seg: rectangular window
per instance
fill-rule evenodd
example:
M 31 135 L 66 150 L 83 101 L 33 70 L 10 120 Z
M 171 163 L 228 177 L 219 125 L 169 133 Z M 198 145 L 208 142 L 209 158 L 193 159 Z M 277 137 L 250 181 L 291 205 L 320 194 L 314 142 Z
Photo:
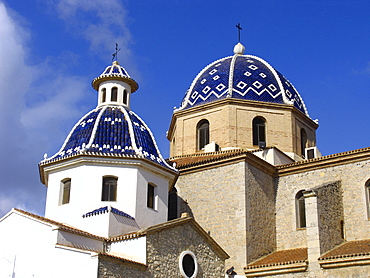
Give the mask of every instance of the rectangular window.
M 68 204 L 70 201 L 70 195 L 71 183 L 71 179 L 66 179 L 61 182 L 61 195 L 60 204 Z
M 117 182 L 118 178 L 114 177 L 103 177 L 102 194 L 102 201 L 116 201 L 117 199 Z
M 112 102 L 116 102 L 118 97 L 118 89 L 115 87 L 113 87 L 111 91 L 111 100 Z
M 150 208 L 155 209 L 155 186 L 149 183 L 148 182 L 147 195 L 147 207 Z
M 312 149 L 308 149 L 306 150 L 307 154 L 307 159 L 311 159 L 315 158 L 315 152 L 313 148 Z

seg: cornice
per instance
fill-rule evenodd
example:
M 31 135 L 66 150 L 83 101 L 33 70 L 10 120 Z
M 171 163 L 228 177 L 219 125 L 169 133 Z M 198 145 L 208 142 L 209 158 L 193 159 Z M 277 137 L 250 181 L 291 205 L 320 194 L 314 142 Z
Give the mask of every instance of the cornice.
M 370 147 L 365 148 L 334 154 L 317 158 L 306 160 L 301 161 L 288 164 L 276 166 L 277 170 L 279 176 L 284 176 L 304 172 L 330 167 L 344 165 L 353 162 L 357 161 L 370 160 Z
M 246 267 L 244 271 L 247 278 L 248 277 L 259 277 L 273 275 L 286 274 L 290 273 L 303 272 L 307 270 L 308 266 L 308 262 L 306 261 L 301 261 L 299 262 L 291 262 L 287 264 L 278 264 L 274 265 L 262 266 L 258 268 L 252 268 Z
M 354 266 L 369 265 L 370 263 L 370 255 L 368 254 L 358 254 L 355 256 L 351 256 L 335 258 L 322 260 L 319 259 L 319 263 L 322 268 L 326 269 L 344 267 Z
M 83 153 L 74 154 L 61 158 L 55 159 L 51 161 L 43 161 L 39 163 L 39 172 L 41 181 L 44 185 L 46 182 L 45 176 L 47 171 L 48 172 L 59 169 L 83 164 L 100 164 L 119 165 L 141 167 L 164 176 L 170 172 L 175 180 L 178 175 L 178 173 L 167 168 L 157 163 L 151 161 L 145 158 L 135 155 L 123 155 L 111 153 L 97 153 L 85 152 Z

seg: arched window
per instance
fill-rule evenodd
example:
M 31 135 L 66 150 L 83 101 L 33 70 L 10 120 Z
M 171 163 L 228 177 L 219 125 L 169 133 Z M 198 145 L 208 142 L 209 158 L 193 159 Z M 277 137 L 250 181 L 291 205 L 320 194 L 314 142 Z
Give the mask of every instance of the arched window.
M 177 205 L 178 198 L 177 191 L 175 187 L 173 187 L 170 191 L 168 197 L 168 220 L 176 219 L 177 217 Z
M 305 205 L 304 190 L 302 190 L 297 193 L 295 198 L 296 212 L 297 229 L 306 228 L 306 214 Z
M 103 88 L 102 91 L 102 102 L 103 104 L 106 100 L 106 88 Z
M 365 184 L 365 194 L 366 200 L 367 210 L 368 218 L 370 221 L 370 178 Z
M 109 176 L 105 176 L 107 177 L 103 177 L 102 190 L 102 196 L 101 200 L 104 201 L 116 201 L 117 199 L 117 183 L 118 179 L 117 177 Z
M 112 102 L 116 102 L 118 97 L 118 91 L 117 87 L 113 87 L 111 91 L 111 100 Z
M 127 100 L 128 102 L 127 98 L 128 96 L 127 91 L 125 88 L 123 91 L 123 103 L 127 105 Z
M 147 207 L 152 209 L 156 209 L 156 186 L 154 184 L 150 183 L 148 183 L 147 190 Z
M 208 144 L 209 142 L 209 122 L 206 120 L 202 120 L 198 123 L 197 128 L 197 149 L 200 150 L 204 149 L 204 146 Z
M 70 194 L 71 184 L 71 180 L 72 179 L 68 178 L 61 181 L 61 191 L 60 204 L 68 204 L 70 201 Z
M 266 122 L 264 118 L 260 117 L 255 117 L 253 120 L 252 124 L 253 126 L 253 145 L 255 145 L 261 147 L 266 146 Z
M 302 128 L 300 132 L 301 142 L 301 153 L 302 157 L 305 157 L 305 152 L 307 145 L 307 135 L 306 131 Z

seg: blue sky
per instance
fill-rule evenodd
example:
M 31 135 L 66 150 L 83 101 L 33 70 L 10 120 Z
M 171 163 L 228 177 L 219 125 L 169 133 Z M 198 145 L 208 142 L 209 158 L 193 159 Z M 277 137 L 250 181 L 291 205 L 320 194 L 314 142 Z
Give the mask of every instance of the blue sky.
M 246 46 L 246 53 L 262 57 L 291 81 L 303 97 L 311 117 L 319 120 L 320 127 L 317 132 L 318 146 L 321 152 L 326 155 L 370 146 L 369 116 L 370 70 L 370 0 L 296 1 L 219 1 L 178 1 L 58 0 L 8 1 L 0 0 L 0 174 L 0 216 L 4 214 L 13 206 L 43 215 L 46 188 L 40 183 L 37 164 L 46 152 L 50 156 L 57 152 L 71 128 L 84 114 L 96 106 L 97 96 L 90 84 L 110 62 L 117 41 L 121 49 L 118 60 L 139 84 L 139 90 L 133 94 L 131 107 L 152 129 L 164 158 L 169 156 L 166 134 L 174 107 L 179 105 L 185 92 L 198 72 L 211 62 L 232 54 L 233 47 L 237 42 L 237 30 L 235 26 L 239 21 L 242 27 L 241 42 Z

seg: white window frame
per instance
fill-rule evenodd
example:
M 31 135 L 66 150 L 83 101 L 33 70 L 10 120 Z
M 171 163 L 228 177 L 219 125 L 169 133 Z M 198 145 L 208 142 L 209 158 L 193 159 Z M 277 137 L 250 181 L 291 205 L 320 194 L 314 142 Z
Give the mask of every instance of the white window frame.
M 198 270 L 198 265 L 197 260 L 195 255 L 192 251 L 186 250 L 188 251 L 184 251 L 180 254 L 179 261 L 179 267 L 181 275 L 185 278 L 194 278 L 197 276 Z M 190 255 L 193 258 L 195 267 L 194 272 L 191 276 L 188 276 L 185 272 L 183 268 L 183 260 L 186 255 Z

